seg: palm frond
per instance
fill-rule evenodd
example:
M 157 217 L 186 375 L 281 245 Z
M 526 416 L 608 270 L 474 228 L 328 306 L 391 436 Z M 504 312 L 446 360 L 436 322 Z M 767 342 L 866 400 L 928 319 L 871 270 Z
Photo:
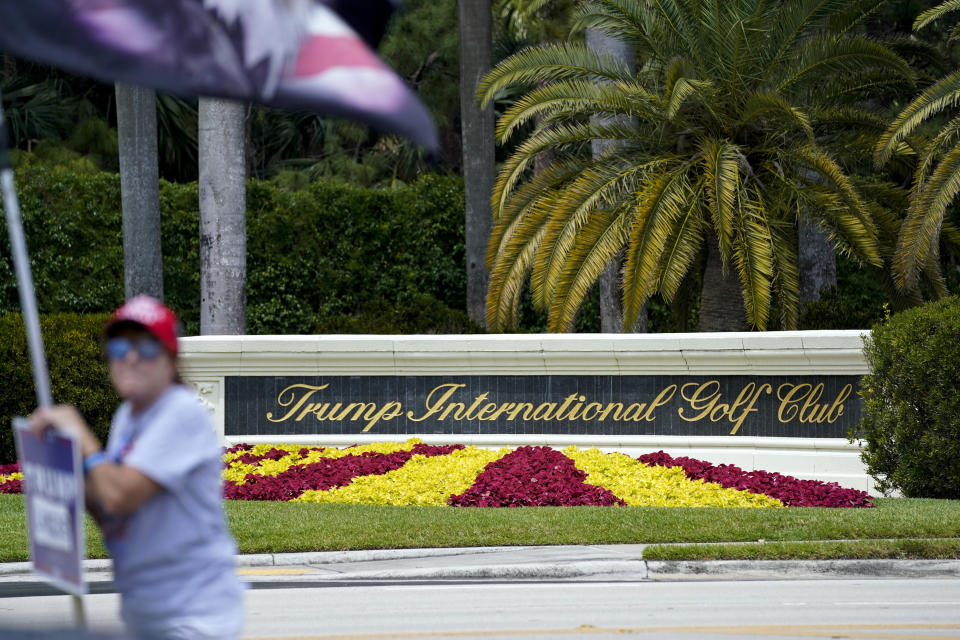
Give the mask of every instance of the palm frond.
M 851 246 L 855 248 L 857 255 L 866 262 L 875 266 L 883 266 L 879 251 L 877 232 L 865 202 L 842 169 L 825 151 L 810 145 L 806 145 L 795 150 L 797 157 L 819 175 L 842 200 L 845 205 L 837 221 L 841 224 L 840 230 Z
M 634 325 L 646 301 L 656 290 L 659 269 L 670 230 L 686 210 L 692 192 L 686 177 L 687 165 L 682 165 L 670 171 L 650 178 L 637 194 L 637 200 L 633 212 L 624 270 L 624 302 L 623 306 L 624 326 L 629 327 Z
M 690 268 L 696 260 L 704 241 L 703 224 L 703 208 L 702 197 L 706 180 L 701 180 L 700 184 L 694 188 L 685 213 L 676 222 L 669 235 L 669 239 L 664 249 L 658 290 L 668 304 L 672 303 Z
M 687 98 L 699 92 L 708 90 L 712 87 L 712 83 L 693 79 L 684 78 L 678 78 L 666 98 L 666 116 L 668 120 L 673 120 L 680 110 Z
M 940 129 L 935 137 L 930 140 L 920 154 L 913 180 L 913 189 L 921 192 L 934 166 L 944 150 L 954 146 L 960 139 L 960 115 L 949 122 Z
M 727 274 L 733 236 L 734 218 L 737 205 L 737 196 L 740 189 L 739 160 L 739 150 L 733 143 L 710 141 L 703 142 L 701 153 L 703 160 L 706 196 L 719 246 L 723 273 Z
M 620 114 L 633 117 L 642 116 L 648 118 L 655 117 L 660 105 L 660 99 L 635 82 L 600 83 L 584 80 L 566 80 L 534 89 L 512 104 L 498 120 L 496 132 L 499 143 L 504 144 L 518 128 L 533 120 L 550 115 L 555 112 L 562 112 L 564 119 L 574 119 L 577 115 Z
M 615 207 L 640 187 L 643 181 L 652 172 L 671 164 L 672 158 L 657 158 L 647 163 L 636 164 L 625 162 L 614 155 L 585 170 L 565 188 L 555 203 L 548 217 L 542 250 L 537 254 L 532 275 L 534 302 L 538 307 L 546 309 L 560 281 L 570 252 L 577 241 L 583 226 L 596 210 Z
M 479 103 L 484 106 L 491 101 L 501 89 L 513 85 L 533 85 L 566 80 L 586 79 L 592 77 L 604 79 L 611 82 L 628 82 L 633 79 L 629 67 L 616 57 L 591 50 L 579 43 L 555 43 L 525 49 L 500 62 L 479 83 L 476 96 Z
M 584 168 L 584 163 L 576 159 L 559 159 L 514 191 L 504 207 L 494 213 L 494 223 L 487 246 L 486 262 L 487 270 L 491 269 L 496 257 L 506 249 L 505 240 L 513 236 L 516 228 L 538 200 L 553 196 L 556 189 L 581 173 Z
M 578 311 L 592 286 L 611 260 L 620 251 L 626 239 L 626 232 L 622 215 L 604 210 L 593 211 L 587 222 L 581 229 L 572 248 L 564 262 L 564 270 L 551 301 L 548 317 L 548 330 L 556 332 L 563 332 L 571 330 Z
M 946 209 L 960 191 L 960 142 L 943 157 L 922 190 L 914 192 L 912 205 L 901 227 L 894 263 L 894 277 L 897 287 L 901 290 L 913 289 L 916 285 L 919 273 L 931 257 L 937 255 L 939 235 Z
M 955 106 L 960 100 L 960 70 L 944 77 L 928 88 L 910 104 L 900 112 L 894 121 L 880 138 L 875 149 L 874 160 L 875 165 L 879 167 L 886 163 L 902 141 L 914 131 L 920 124 L 931 116 L 947 108 Z
M 489 328 L 494 331 L 501 331 L 516 324 L 519 301 L 526 275 L 530 268 L 544 232 L 544 222 L 549 212 L 549 207 L 544 205 L 545 197 L 533 205 L 525 216 L 511 229 L 512 233 L 501 241 L 502 249 L 494 261 L 491 270 L 486 305 L 486 321 Z
M 777 8 L 775 28 L 768 41 L 770 49 L 761 77 L 764 81 L 770 77 L 784 61 L 799 42 L 805 38 L 827 16 L 835 14 L 845 6 L 846 2 L 834 0 L 802 0 L 797 2 L 783 3 Z
M 797 253 L 794 249 L 797 245 L 796 228 L 791 224 L 777 224 L 771 225 L 772 239 L 772 254 L 775 277 L 774 284 L 780 310 L 780 322 L 782 330 L 795 330 L 799 322 L 800 296 L 800 278 Z
M 652 37 L 644 12 L 645 8 L 635 1 L 611 0 L 585 0 L 578 5 L 571 28 L 571 34 L 590 28 L 596 29 L 611 37 L 640 47 L 647 53 L 660 53 L 663 43 Z
M 960 249 L 960 228 L 951 222 L 944 219 L 941 229 L 941 239 L 952 246 L 956 249 Z
M 915 20 L 913 28 L 916 32 L 948 13 L 955 11 L 960 10 L 960 0 L 946 0 L 946 1 L 934 7 L 920 13 Z
M 582 146 L 588 147 L 591 141 L 597 139 L 630 140 L 637 134 L 635 127 L 614 123 L 600 124 L 582 123 L 566 125 L 559 124 L 549 129 L 539 130 L 526 139 L 503 164 L 498 174 L 491 199 L 494 215 L 498 215 L 505 206 L 511 192 L 539 153 L 548 150 L 567 152 L 571 147 Z
M 771 114 L 786 120 L 802 130 L 812 143 L 814 136 L 810 121 L 810 119 L 802 109 L 793 106 L 779 94 L 768 91 L 759 91 L 751 94 L 744 106 L 740 119 L 741 126 L 749 123 L 756 118 Z
M 788 74 L 779 81 L 777 88 L 777 92 L 783 92 L 803 81 L 819 82 L 824 73 L 862 73 L 866 67 L 884 71 L 897 77 L 912 81 L 914 73 L 909 64 L 894 52 L 876 41 L 860 36 L 848 36 L 840 39 L 832 37 L 820 37 L 801 42 L 798 52 L 799 64 L 786 67 Z
M 751 190 L 750 197 L 741 200 L 739 210 L 740 220 L 738 226 L 740 232 L 736 236 L 733 243 L 733 256 L 742 288 L 747 319 L 751 325 L 761 330 L 765 329 L 769 318 L 773 272 L 773 240 L 766 218 L 766 208 L 758 192 Z
M 870 132 L 879 133 L 886 129 L 887 122 L 884 118 L 873 112 L 863 108 L 852 106 L 822 108 L 815 111 L 812 119 L 817 126 L 830 126 L 844 128 L 854 127 L 860 129 L 864 129 Z

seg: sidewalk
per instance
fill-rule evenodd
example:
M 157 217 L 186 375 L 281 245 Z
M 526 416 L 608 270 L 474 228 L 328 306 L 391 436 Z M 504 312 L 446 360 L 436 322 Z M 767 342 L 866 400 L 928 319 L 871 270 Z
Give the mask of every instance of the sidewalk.
M 568 546 L 494 547 L 413 549 L 242 555 L 237 557 L 237 573 L 256 589 L 289 584 L 323 583 L 479 580 L 501 581 L 522 580 L 558 581 L 565 580 L 618 581 L 733 580 L 771 580 L 825 578 L 960 577 L 960 560 L 831 560 L 751 561 L 644 561 L 642 555 L 644 545 L 574 545 Z M 0 584 L 40 582 L 30 571 L 30 563 L 0 563 Z M 88 582 L 106 584 L 112 579 L 110 560 L 88 560 L 85 564 Z

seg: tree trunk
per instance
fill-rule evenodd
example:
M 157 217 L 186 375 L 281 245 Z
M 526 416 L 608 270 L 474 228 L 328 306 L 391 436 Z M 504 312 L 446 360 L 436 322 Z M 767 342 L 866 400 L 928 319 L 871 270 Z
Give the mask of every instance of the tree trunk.
M 620 275 L 620 263 L 622 258 L 619 256 L 610 262 L 602 274 L 598 283 L 601 315 L 601 330 L 605 333 L 619 333 L 623 331 L 622 318 Z M 628 44 L 610 37 L 599 31 L 592 29 L 586 29 L 586 44 L 588 48 L 617 58 L 623 62 L 633 71 L 635 70 L 635 54 L 632 47 Z M 592 154 L 596 158 L 617 145 L 619 141 L 604 139 L 596 139 L 591 142 Z M 648 331 L 648 323 L 646 307 L 639 314 L 637 322 L 631 331 L 644 333 Z M 625 121 L 625 117 L 603 117 L 595 116 L 591 118 L 591 124 L 614 124 Z
M 475 95 L 480 80 L 490 70 L 492 62 L 492 9 L 490 0 L 458 0 L 458 17 L 460 44 L 460 95 L 465 203 L 466 272 L 467 278 L 467 310 L 470 318 L 480 324 L 485 324 L 485 305 L 489 276 L 484 262 L 492 224 L 490 200 L 495 180 L 495 157 L 494 116 L 492 104 L 483 109 L 477 106 Z
M 749 327 L 746 318 L 743 295 L 740 282 L 732 267 L 724 277 L 722 273 L 722 263 L 715 232 L 711 228 L 707 233 L 706 243 L 707 257 L 702 287 L 699 323 L 699 331 L 708 332 L 747 331 Z
M 837 267 L 834 249 L 826 233 L 813 223 L 805 213 L 798 222 L 798 266 L 800 278 L 800 303 L 819 300 L 822 292 L 837 285 Z
M 117 118 L 122 210 L 125 297 L 129 299 L 140 294 L 147 294 L 161 301 L 164 297 L 163 284 L 161 234 L 158 186 L 158 153 L 155 91 L 149 89 L 121 84 L 115 86 L 117 106 Z
M 246 332 L 246 204 L 245 200 L 246 174 L 244 142 L 245 138 L 245 107 L 242 103 L 203 98 L 199 102 L 199 135 L 198 142 L 201 280 L 201 335 L 238 335 Z

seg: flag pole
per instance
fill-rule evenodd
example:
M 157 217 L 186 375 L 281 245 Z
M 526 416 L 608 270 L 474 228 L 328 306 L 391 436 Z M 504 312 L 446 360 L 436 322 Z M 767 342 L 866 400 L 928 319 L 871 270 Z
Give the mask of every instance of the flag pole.
M 41 407 L 48 407 L 52 405 L 52 398 L 48 370 L 43 343 L 35 292 L 12 168 L 9 159 L 7 129 L 2 104 L 2 96 L 0 96 L 0 186 L 17 281 L 22 314 L 25 325 L 33 373 L 37 403 Z M 78 627 L 82 629 L 86 626 L 83 598 L 73 594 L 72 599 L 74 618 Z

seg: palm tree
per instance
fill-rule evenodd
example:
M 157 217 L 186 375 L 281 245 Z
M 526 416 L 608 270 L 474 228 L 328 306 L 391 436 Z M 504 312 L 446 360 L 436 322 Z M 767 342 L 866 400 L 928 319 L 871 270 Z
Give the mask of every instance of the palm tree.
M 201 335 L 237 335 L 246 333 L 246 196 L 245 105 L 225 100 L 204 98 L 199 101 L 199 133 L 198 137 L 199 179 L 201 286 Z
M 908 64 L 883 45 L 854 33 L 854 26 L 877 1 L 798 0 L 790 3 L 755 0 L 585 0 L 580 6 L 578 26 L 598 30 L 634 46 L 639 69 L 633 74 L 623 63 L 572 41 L 527 49 L 498 64 L 481 85 L 477 97 L 489 103 L 503 87 L 525 87 L 525 94 L 498 120 L 497 135 L 502 143 L 523 125 L 533 129 L 500 168 L 493 198 L 495 221 L 487 256 L 491 271 L 486 320 L 492 329 L 514 324 L 522 283 L 529 273 L 535 303 L 548 312 L 550 331 L 569 331 L 588 290 L 614 255 L 626 251 L 622 273 L 623 327 L 633 327 L 646 300 L 656 292 L 670 302 L 706 252 L 700 330 L 736 329 L 744 321 L 761 330 L 769 324 L 773 295 L 779 302 L 781 328 L 796 327 L 798 314 L 797 213 L 805 210 L 829 233 L 838 250 L 875 266 L 882 265 L 879 233 L 862 190 L 819 140 L 832 127 L 876 119 L 850 104 L 876 84 L 912 81 Z M 548 170 L 531 178 L 529 168 L 537 153 L 551 149 L 556 159 Z M 601 157 L 591 157 L 589 142 L 598 138 L 620 141 Z M 589 120 L 596 115 L 630 118 L 629 122 L 603 125 Z M 724 313 L 734 300 L 733 314 Z
M 948 290 L 939 265 L 941 235 L 955 245 L 960 247 L 960 229 L 945 218 L 946 210 L 960 191 L 960 116 L 955 116 L 925 142 L 914 135 L 923 124 L 956 106 L 960 98 L 960 71 L 955 71 L 934 82 L 899 113 L 876 145 L 874 157 L 876 166 L 881 167 L 896 158 L 916 158 L 916 164 L 906 217 L 900 228 L 893 264 L 894 283 L 903 292 L 917 292 L 922 275 L 935 296 L 947 295 Z M 960 0 L 948 0 L 918 15 L 914 23 L 914 31 L 922 29 L 946 14 L 960 9 Z M 951 42 L 960 36 L 960 25 L 956 25 L 950 36 Z
M 489 70 L 492 63 L 492 10 L 490 0 L 458 0 L 458 18 L 460 45 L 461 122 L 466 213 L 465 220 L 467 295 L 467 309 L 469 317 L 480 324 L 484 318 L 484 299 L 487 291 L 488 273 L 484 259 L 484 248 L 488 243 L 491 227 L 489 198 L 493 188 L 495 171 L 494 118 L 492 105 L 479 109 L 473 98 L 478 83 Z
M 163 285 L 160 212 L 159 205 L 159 171 L 157 138 L 156 93 L 151 89 L 120 84 L 115 87 L 117 106 L 117 124 L 123 227 L 125 297 L 129 299 L 141 293 L 163 300 Z

